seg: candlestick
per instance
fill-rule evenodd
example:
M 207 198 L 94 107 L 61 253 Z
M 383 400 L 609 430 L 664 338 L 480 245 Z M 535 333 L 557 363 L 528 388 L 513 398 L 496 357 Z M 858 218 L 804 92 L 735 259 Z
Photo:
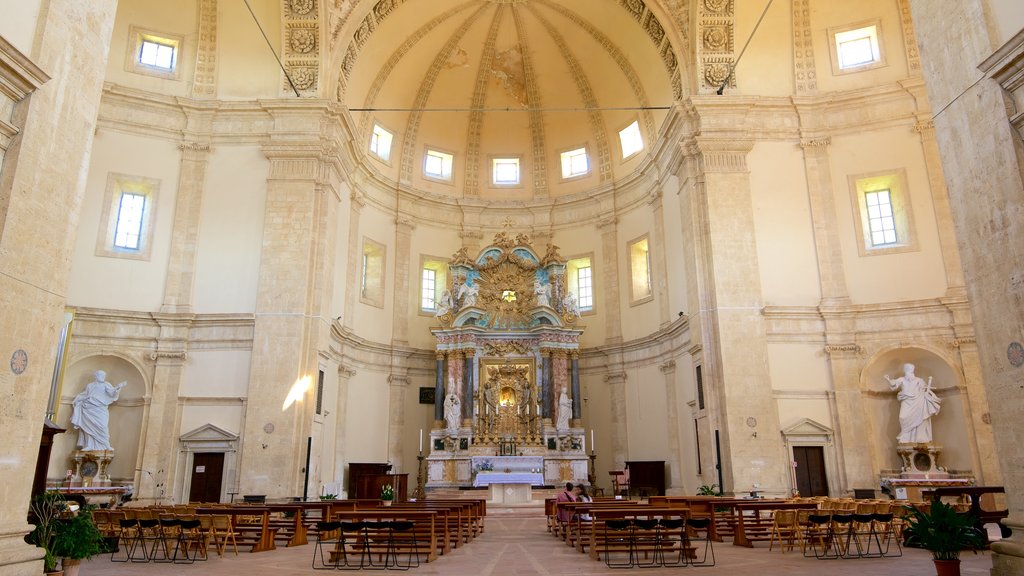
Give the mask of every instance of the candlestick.
M 592 453 L 595 449 L 594 438 L 594 430 L 592 427 L 591 432 L 590 439 L 591 443 L 591 447 Z

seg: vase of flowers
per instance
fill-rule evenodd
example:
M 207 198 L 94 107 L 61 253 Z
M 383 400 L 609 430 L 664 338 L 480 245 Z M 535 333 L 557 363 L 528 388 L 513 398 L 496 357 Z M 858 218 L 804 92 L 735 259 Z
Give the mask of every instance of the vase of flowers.
M 383 506 L 391 506 L 394 500 L 395 495 L 393 487 L 391 484 L 387 484 L 382 487 L 380 496 Z

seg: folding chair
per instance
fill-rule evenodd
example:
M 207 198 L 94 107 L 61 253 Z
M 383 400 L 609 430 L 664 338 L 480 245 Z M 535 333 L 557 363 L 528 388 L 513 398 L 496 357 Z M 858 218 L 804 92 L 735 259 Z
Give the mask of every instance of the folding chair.
M 628 568 L 633 566 L 635 562 L 635 553 L 633 543 L 633 532 L 632 521 L 628 519 L 610 519 L 605 521 L 604 533 L 605 561 L 606 565 L 611 568 Z M 611 555 L 625 551 L 626 561 L 615 559 Z
M 341 522 L 316 522 L 317 534 L 317 539 L 315 543 L 312 568 L 320 570 L 327 569 L 337 569 L 343 557 L 341 550 L 342 543 L 341 538 Z M 327 557 L 324 556 L 324 549 L 326 545 L 328 552 Z
M 711 518 L 687 518 L 685 523 L 687 528 L 689 542 L 694 545 L 694 557 L 690 559 L 690 565 L 695 566 L 715 566 L 715 560 L 712 541 L 710 536 L 711 526 Z M 703 554 L 698 558 L 696 552 L 699 547 L 697 543 L 703 541 L 704 543 Z M 710 552 L 710 562 L 707 561 Z M 704 537 L 699 537 L 702 532 Z

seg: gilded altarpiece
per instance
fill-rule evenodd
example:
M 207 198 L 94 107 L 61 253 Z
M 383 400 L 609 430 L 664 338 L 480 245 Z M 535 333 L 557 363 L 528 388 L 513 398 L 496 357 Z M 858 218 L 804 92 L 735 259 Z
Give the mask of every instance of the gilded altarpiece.
M 438 300 L 436 316 L 440 326 L 431 329 L 436 339 L 437 366 L 435 419 L 427 459 L 427 487 L 473 486 L 485 475 L 524 475 L 533 484 L 553 485 L 587 479 L 586 439 L 581 425 L 578 362 L 579 337 L 582 333 L 575 295 L 568 290 L 565 274 L 566 266 L 556 246 L 548 245 L 543 255 L 535 251 L 528 236 L 501 233 L 473 259 L 463 247 L 449 260 L 449 283 Z

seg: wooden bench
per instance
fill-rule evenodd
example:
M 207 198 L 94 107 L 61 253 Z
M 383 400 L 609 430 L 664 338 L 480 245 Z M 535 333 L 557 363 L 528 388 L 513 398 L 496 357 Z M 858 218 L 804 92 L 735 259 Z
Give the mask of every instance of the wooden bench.
M 716 508 L 726 508 L 737 502 L 742 502 L 747 500 L 723 498 L 714 496 L 651 496 L 648 500 L 648 504 L 674 507 L 679 506 L 689 508 L 689 518 L 706 518 L 710 519 L 709 536 L 713 541 L 722 542 L 723 538 L 718 528 L 721 514 L 717 513 Z M 730 534 L 734 533 L 730 530 Z
M 341 510 L 333 512 L 331 519 L 335 521 L 348 522 L 375 522 L 401 520 L 407 520 L 413 522 L 413 528 L 410 532 L 394 535 L 406 542 L 411 542 L 414 537 L 418 544 L 415 549 L 416 553 L 425 555 L 426 562 L 436 560 L 443 541 L 448 537 L 436 521 L 440 511 L 432 510 L 398 509 L 391 507 L 381 507 L 379 508 L 359 508 L 355 510 Z M 368 553 L 381 553 L 379 541 L 361 542 Z
M 998 510 L 986 510 L 981 507 L 982 497 L 987 494 L 998 494 L 1005 493 L 1005 488 L 1001 486 L 966 486 L 964 487 L 941 487 L 926 491 L 922 491 L 922 496 L 936 502 L 943 497 L 965 497 L 969 499 L 970 505 L 969 513 L 977 519 L 976 526 L 988 541 L 987 533 L 983 526 L 988 523 L 995 523 L 999 526 L 1003 538 L 1007 538 L 1011 535 L 1010 530 L 999 521 L 1009 516 L 1008 509 Z
M 263 506 L 237 506 L 197 507 L 196 514 L 219 515 L 227 515 L 231 517 L 232 528 L 238 535 L 235 540 L 243 544 L 252 543 L 251 552 L 261 552 L 275 549 L 275 539 L 277 528 L 270 525 L 270 508 Z M 245 519 L 252 519 L 255 521 L 245 521 Z
M 771 513 L 777 510 L 795 510 L 818 509 L 818 503 L 809 501 L 796 502 L 777 500 L 750 500 L 732 505 L 732 516 L 735 523 L 735 532 L 732 545 L 748 547 L 753 547 L 753 541 L 757 540 L 770 541 L 774 519 Z
M 620 553 L 628 550 L 628 544 L 610 542 L 606 537 L 606 524 L 607 520 L 664 519 L 677 519 L 685 521 L 688 515 L 688 510 L 683 508 L 658 507 L 647 505 L 638 505 L 625 507 L 599 507 L 590 509 L 592 520 L 587 528 L 589 533 L 585 535 L 590 547 L 589 555 L 592 559 L 600 560 L 602 553 Z M 649 543 L 634 548 L 635 552 L 654 553 L 653 537 L 642 538 L 640 539 Z M 681 536 L 681 529 L 674 536 Z

